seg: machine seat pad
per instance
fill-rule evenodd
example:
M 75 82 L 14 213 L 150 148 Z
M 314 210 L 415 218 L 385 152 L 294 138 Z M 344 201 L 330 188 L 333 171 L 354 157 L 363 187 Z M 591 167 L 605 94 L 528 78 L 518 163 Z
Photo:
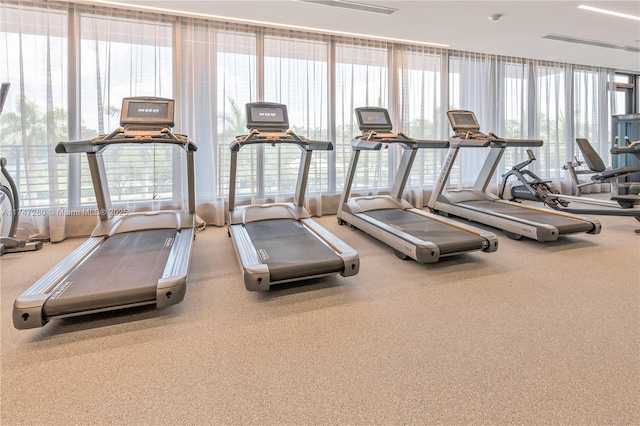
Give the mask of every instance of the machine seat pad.
M 606 182 L 616 178 L 624 176 L 633 173 L 640 172 L 640 167 L 623 167 L 621 168 L 606 170 L 598 174 L 591 176 L 592 181 L 597 182 Z

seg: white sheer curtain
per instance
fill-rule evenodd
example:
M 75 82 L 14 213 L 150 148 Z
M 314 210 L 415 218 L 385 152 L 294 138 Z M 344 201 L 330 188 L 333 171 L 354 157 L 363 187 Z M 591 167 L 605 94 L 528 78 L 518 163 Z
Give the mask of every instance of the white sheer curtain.
M 604 163 L 608 163 L 610 159 L 610 150 L 612 143 L 609 132 L 610 118 L 608 109 L 602 107 L 607 104 L 607 90 L 610 81 L 614 80 L 614 73 L 608 70 L 586 67 L 575 68 L 573 80 L 573 117 L 574 135 L 578 138 L 587 138 L 603 158 Z M 575 155 L 576 149 L 572 150 Z
M 587 67 L 578 67 L 573 74 L 573 133 L 576 138 L 587 138 L 602 158 L 605 164 L 610 165 L 611 161 L 610 149 L 613 144 L 610 127 L 611 119 L 608 109 L 604 107 L 608 102 L 607 89 L 616 76 L 611 70 Z M 599 185 L 590 185 L 582 189 L 585 193 L 601 191 L 609 191 L 609 183 Z M 583 158 L 575 143 L 571 143 L 566 162 L 570 161 L 574 157 Z M 564 178 L 567 185 L 572 184 L 567 173 Z
M 506 138 L 521 139 L 533 139 L 532 122 L 530 115 L 532 110 L 531 103 L 534 97 L 530 92 L 532 87 L 530 72 L 530 62 L 524 59 L 509 57 L 493 57 L 492 60 L 495 77 L 493 81 L 494 87 L 493 91 L 494 95 L 493 101 L 496 111 L 492 128 L 494 133 Z M 498 193 L 502 174 L 509 170 L 512 166 L 528 158 L 526 151 L 530 148 L 537 156 L 540 148 L 530 147 L 515 148 L 511 147 L 506 149 L 497 170 L 489 187 L 494 193 Z M 535 172 L 539 171 L 539 163 L 534 163 L 528 167 Z
M 196 165 L 197 212 L 207 223 L 222 226 L 226 220 L 224 197 L 229 191 L 229 146 L 235 136 L 246 133 L 246 123 L 244 104 L 257 99 L 256 72 L 256 35 L 244 26 L 216 23 L 192 19 L 181 19 L 179 26 L 180 41 L 177 55 L 179 82 L 176 95 L 180 110 L 179 120 L 183 129 L 197 144 Z M 242 187 L 237 189 L 242 193 L 243 188 L 253 188 L 243 180 Z M 249 167 L 245 161 L 238 164 L 243 171 Z
M 380 42 L 374 42 L 341 40 L 335 44 L 335 81 L 336 91 L 335 95 L 336 157 L 336 185 L 338 191 L 342 191 L 352 150 L 350 142 L 354 136 L 361 134 L 356 121 L 354 109 L 358 107 L 371 106 L 389 107 L 389 77 L 390 45 Z M 375 152 L 363 152 L 360 157 L 352 189 L 353 195 L 375 193 L 381 190 L 388 190 L 393 172 L 393 157 L 388 149 Z
M 245 28 L 229 24 L 220 27 L 215 39 L 217 47 L 216 83 L 217 105 L 216 117 L 217 123 L 217 143 L 218 161 L 213 167 L 217 167 L 218 183 L 218 195 L 228 196 L 230 172 L 230 152 L 229 147 L 237 135 L 247 134 L 245 104 L 258 101 L 258 72 L 257 33 L 255 28 Z M 256 167 L 257 157 L 253 148 L 243 149 L 238 156 L 237 172 L 236 203 L 254 202 L 260 188 L 258 177 L 260 173 Z
M 490 55 L 466 52 L 451 52 L 449 59 L 449 109 L 460 109 L 473 111 L 478 119 L 482 131 L 486 133 L 490 130 L 495 132 L 495 124 L 497 115 L 495 75 L 495 63 Z M 453 187 L 467 187 L 472 185 L 478 176 L 486 154 L 486 150 L 473 148 L 474 149 L 463 149 L 459 152 L 457 160 L 452 170 L 448 184 Z M 448 134 L 452 133 L 450 129 Z
M 317 140 L 328 140 L 328 38 L 287 31 L 269 30 L 264 35 L 264 100 L 270 102 L 279 102 L 287 105 L 290 126 L 298 135 Z M 274 201 L 291 201 L 297 181 L 300 155 L 299 148 L 291 146 L 282 146 L 275 148 L 264 146 L 265 166 L 265 195 L 274 197 Z M 322 216 L 322 192 L 328 189 L 328 151 L 313 151 L 305 202 L 305 206 L 311 214 Z
M 537 159 L 540 168 L 544 173 L 543 177 L 550 179 L 557 185 L 563 181 L 564 174 L 562 167 L 570 156 L 572 141 L 571 122 L 567 119 L 571 113 L 567 106 L 568 94 L 567 89 L 570 85 L 572 71 L 571 67 L 560 64 L 542 63 L 535 61 L 536 110 L 535 123 L 536 136 L 545 142 Z
M 396 128 L 414 139 L 446 140 L 449 133 L 442 106 L 446 93 L 443 89 L 442 67 L 444 50 L 422 47 L 405 47 L 396 51 L 396 59 L 398 87 Z M 446 153 L 446 149 L 435 149 L 433 150 L 421 150 L 416 157 L 405 192 L 405 196 L 415 207 L 422 207 L 429 196 L 424 193 L 431 189 L 434 185 L 442 166 L 442 161 Z
M 0 154 L 8 160 L 7 168 L 18 186 L 21 211 L 19 227 L 29 233 L 31 238 L 47 238 L 52 234 L 54 239 L 58 239 L 56 229 L 60 230 L 65 221 L 64 207 L 67 200 L 66 159 L 54 154 L 52 147 L 60 140 L 65 140 L 68 134 L 67 121 L 67 10 L 63 5 L 44 2 L 4 1 L 0 5 L 0 80 L 11 83 L 3 113 L 0 117 Z
M 80 67 L 80 138 L 87 139 L 110 133 L 119 126 L 121 102 L 123 98 L 135 96 L 147 96 L 173 98 L 173 21 L 162 16 L 141 13 L 78 6 L 76 10 L 80 25 L 80 39 L 78 60 Z M 151 145 L 114 145 L 103 152 L 112 206 L 122 211 L 152 210 L 184 208 L 186 182 L 182 176 L 184 157 L 179 148 L 173 146 Z M 70 185 L 75 185 L 80 177 L 79 198 L 70 199 L 69 209 L 84 210 L 95 207 L 95 198 L 85 154 L 81 154 L 79 160 L 70 160 Z M 95 219 L 81 216 L 68 220 L 70 227 L 82 217 L 87 224 L 86 234 L 95 223 Z M 177 127 L 176 132 L 182 131 Z

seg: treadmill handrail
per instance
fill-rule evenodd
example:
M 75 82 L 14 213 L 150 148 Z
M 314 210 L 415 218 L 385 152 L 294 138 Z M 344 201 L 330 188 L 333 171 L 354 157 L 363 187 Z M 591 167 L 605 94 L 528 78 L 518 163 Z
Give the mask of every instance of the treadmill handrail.
M 174 134 L 170 129 L 166 128 L 159 129 L 161 136 L 153 135 L 133 137 L 126 136 L 126 128 L 119 127 L 109 134 L 99 136 L 89 140 L 67 141 L 58 142 L 55 148 L 55 153 L 95 153 L 103 151 L 110 145 L 119 144 L 143 144 L 147 143 L 170 144 L 178 145 L 188 152 L 193 152 L 197 151 L 197 146 L 188 136 L 180 134 Z
M 497 147 L 539 147 L 543 145 L 543 140 L 525 139 L 512 139 L 488 137 L 477 137 L 465 138 L 457 135 L 452 137 L 449 139 L 451 146 L 464 147 L 484 147 L 488 146 Z
M 506 142 L 506 147 L 539 147 L 543 145 L 543 141 L 541 140 L 529 139 L 506 139 L 505 137 L 504 141 Z
M 300 137 L 291 130 L 283 131 L 263 131 L 253 128 L 249 134 L 237 136 L 230 146 L 230 150 L 233 152 L 239 151 L 244 145 L 265 144 L 292 144 L 297 145 L 302 149 L 307 151 L 322 150 L 330 151 L 334 149 L 332 141 L 327 141 L 311 140 L 304 137 Z
M 494 140 L 487 138 L 465 138 L 457 136 L 452 136 L 449 140 L 450 147 L 486 147 L 490 145 Z
M 368 131 L 352 139 L 351 143 L 353 150 L 380 150 L 383 145 L 389 143 L 395 143 L 404 145 L 407 149 L 442 148 L 449 148 L 449 141 L 443 140 L 424 140 L 414 139 L 401 132 L 396 134 L 390 133 L 380 133 L 373 131 Z M 392 137 L 388 136 L 390 135 L 395 135 Z

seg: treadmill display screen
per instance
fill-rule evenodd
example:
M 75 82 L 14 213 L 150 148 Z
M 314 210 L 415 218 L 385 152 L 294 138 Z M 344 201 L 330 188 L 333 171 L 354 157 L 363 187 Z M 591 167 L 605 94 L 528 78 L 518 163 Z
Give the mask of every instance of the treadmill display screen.
M 365 107 L 361 108 L 357 108 L 355 111 L 360 130 L 364 131 L 373 130 L 382 130 L 391 131 L 392 126 L 388 111 L 384 108 L 372 107 Z
M 479 130 L 480 127 L 474 113 L 470 111 L 448 111 L 447 113 L 451 126 L 454 131 L 463 130 Z
M 163 118 L 167 116 L 168 106 L 167 104 L 157 104 L 145 102 L 137 102 L 133 103 L 129 103 L 129 105 L 127 113 L 128 117 L 137 118 L 141 118 L 145 117 L 150 119 L 154 119 Z
M 123 99 L 120 122 L 121 126 L 125 126 L 135 124 L 140 125 L 161 126 L 174 127 L 174 100 L 162 98 L 152 98 L 140 97 L 138 98 L 127 98 Z
M 287 111 L 286 105 L 274 103 L 251 103 L 246 105 L 247 113 L 247 127 L 250 129 L 257 128 L 288 129 L 289 127 Z

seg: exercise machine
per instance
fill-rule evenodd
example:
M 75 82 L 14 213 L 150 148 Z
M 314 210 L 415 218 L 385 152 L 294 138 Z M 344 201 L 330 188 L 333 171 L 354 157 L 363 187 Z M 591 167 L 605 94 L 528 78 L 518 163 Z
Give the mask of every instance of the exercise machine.
M 593 215 L 616 216 L 631 216 L 640 222 L 640 208 L 633 208 L 625 203 L 621 204 L 613 201 L 595 199 L 582 196 L 575 196 L 563 195 L 549 180 L 543 180 L 530 170 L 523 168 L 535 161 L 535 156 L 531 150 L 527 150 L 528 159 L 512 167 L 507 173 L 503 174 L 498 197 L 511 201 L 527 200 L 541 202 L 554 209 L 571 213 Z M 576 208 L 569 206 L 572 201 L 580 203 L 596 205 L 604 208 Z M 508 193 L 509 197 L 505 198 L 505 191 L 512 176 L 517 179 L 518 184 L 511 184 Z M 640 229 L 634 232 L 640 233 Z
M 297 135 L 290 129 L 286 104 L 260 102 L 246 104 L 247 127 L 250 131 L 248 135 L 237 136 L 230 146 L 231 156 L 228 213 L 228 233 L 231 238 L 241 265 L 245 288 L 250 291 L 268 291 L 272 285 L 337 274 L 347 277 L 355 275 L 359 272 L 359 257 L 355 250 L 315 222 L 304 207 L 304 199 L 313 150 L 333 150 L 333 144 L 328 141 L 315 141 Z M 236 206 L 236 188 L 238 153 L 244 147 L 258 144 L 275 147 L 290 145 L 297 146 L 302 151 L 293 203 L 267 203 Z
M 86 153 L 92 178 L 99 216 L 98 222 L 89 239 L 65 258 L 15 300 L 13 310 L 13 323 L 16 328 L 25 329 L 43 326 L 51 319 L 68 317 L 138 306 L 151 305 L 161 308 L 178 303 L 184 299 L 193 239 L 195 234 L 194 154 L 198 147 L 187 136 L 173 133 L 170 129 L 174 126 L 174 101 L 170 99 L 147 97 L 123 98 L 119 128 L 109 134 L 82 141 L 59 142 L 55 149 L 57 153 Z M 103 152 L 111 146 L 120 144 L 144 145 L 153 144 L 166 144 L 180 148 L 186 156 L 186 210 L 159 210 L 118 214 L 112 207 L 103 157 Z
M 18 228 L 19 214 L 20 210 L 19 203 L 19 195 L 16 185 L 11 176 L 6 168 L 7 161 L 5 157 L 0 156 L 0 170 L 1 174 L 0 181 L 0 254 L 33 251 L 38 250 L 42 248 L 42 241 L 29 241 L 29 233 Z M 25 235 L 20 235 L 21 231 Z
M 613 154 L 611 158 L 611 168 L 630 167 L 640 167 L 640 114 L 634 114 L 612 115 L 612 135 L 614 138 L 614 142 L 609 153 Z M 629 175 L 619 181 L 623 182 L 640 182 L 640 172 Z M 627 194 L 627 188 L 621 187 L 619 192 L 623 194 Z M 628 154 L 626 155 L 617 155 L 619 154 Z M 636 143 L 631 141 L 639 141 Z
M 569 162 L 562 168 L 569 171 L 573 183 L 577 189 L 577 196 L 582 196 L 582 188 L 595 184 L 609 183 L 611 187 L 611 193 L 610 200 L 618 203 L 621 208 L 630 208 L 640 203 L 640 182 L 622 182 L 623 179 L 636 173 L 640 172 L 640 167 L 636 166 L 629 166 L 610 169 L 606 167 L 602 159 L 589 142 L 589 140 L 584 138 L 577 138 L 576 142 L 584 158 L 584 162 L 580 161 L 576 158 L 574 162 Z M 633 154 L 640 155 L 640 144 L 629 142 L 626 147 L 618 147 L 618 138 L 616 137 L 611 152 L 617 154 Z M 590 181 L 582 183 L 579 180 L 579 175 L 590 174 Z M 588 170 L 578 169 L 581 166 L 586 163 Z M 621 188 L 626 188 L 625 194 L 621 193 Z
M 392 247 L 396 256 L 402 259 L 412 258 L 420 263 L 437 263 L 441 257 L 479 250 L 486 252 L 495 252 L 498 247 L 497 237 L 491 232 L 468 226 L 416 208 L 402 197 L 415 157 L 420 149 L 446 148 L 449 142 L 434 140 L 416 140 L 400 132 L 393 134 L 391 121 L 387 109 L 375 107 L 365 107 L 354 110 L 362 134 L 351 141 L 352 152 L 343 192 L 337 214 L 339 224 L 348 224 L 361 230 Z M 389 195 L 351 197 L 351 190 L 359 157 L 362 151 L 378 151 L 390 145 L 396 145 L 401 147 L 403 151 Z
M 31 251 L 39 250 L 42 246 L 42 241 L 29 241 L 29 236 L 27 232 L 23 238 L 17 234 L 21 231 L 18 227 L 20 209 L 19 204 L 19 193 L 15 182 L 6 167 L 8 160 L 0 155 L 0 255 L 7 253 Z M 11 83 L 5 82 L 0 85 L 0 112 L 1 114 Z
M 623 154 L 631 154 L 635 156 L 640 161 L 640 141 L 631 141 L 628 136 L 623 136 L 626 143 L 625 145 L 619 145 L 619 136 L 615 136 L 612 148 L 610 149 L 610 153 L 614 155 Z
M 541 208 L 505 200 L 487 191 L 490 182 L 507 147 L 533 147 L 542 146 L 542 140 L 509 139 L 500 138 L 493 133 L 483 134 L 473 111 L 454 110 L 446 112 L 454 134 L 449 140 L 449 150 L 428 205 L 436 213 L 449 214 L 500 229 L 511 239 L 520 239 L 524 236 L 541 242 L 554 241 L 562 235 L 581 233 L 598 234 L 601 230 L 601 223 L 596 220 L 546 208 Z M 472 189 L 446 190 L 446 185 L 458 154 L 462 148 L 491 148 Z
M 567 207 L 569 203 L 565 200 L 558 197 L 562 194 L 552 183 L 550 180 L 543 180 L 532 171 L 524 168 L 536 160 L 534 153 L 531 149 L 527 149 L 528 159 L 515 165 L 506 173 L 502 175 L 502 179 L 499 191 L 499 199 L 505 199 L 505 189 L 509 187 L 509 194 L 508 201 L 526 200 L 542 202 L 554 208 L 563 207 Z M 517 185 L 512 184 L 509 186 L 509 178 L 514 177 L 519 181 Z

